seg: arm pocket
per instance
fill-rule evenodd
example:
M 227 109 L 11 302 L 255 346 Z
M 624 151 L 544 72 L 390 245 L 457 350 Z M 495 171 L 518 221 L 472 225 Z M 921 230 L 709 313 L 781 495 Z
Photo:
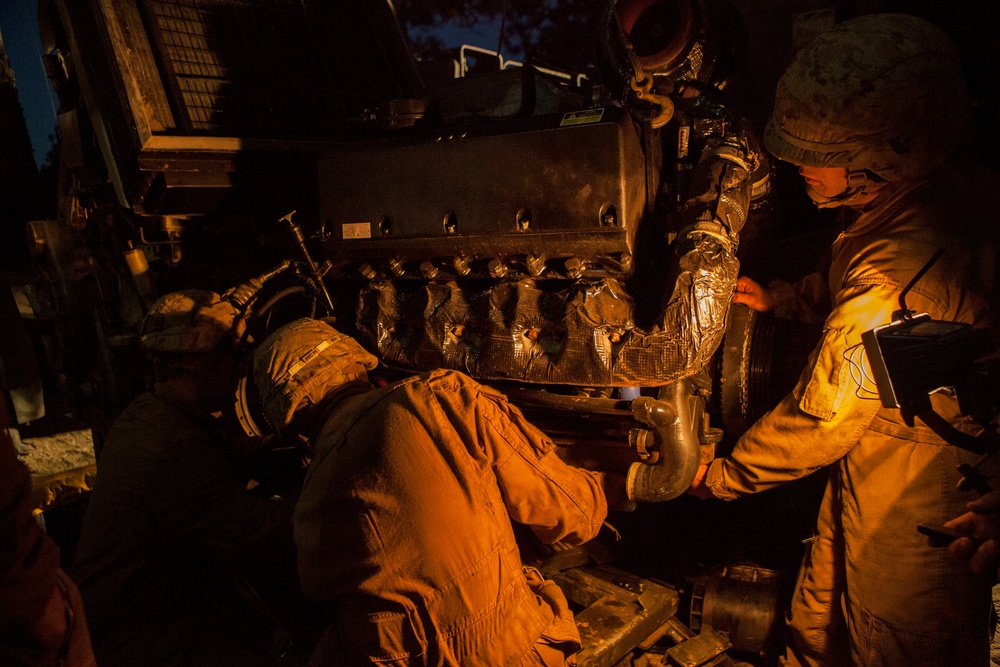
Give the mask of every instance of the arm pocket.
M 846 337 L 837 329 L 826 329 L 823 333 L 822 341 L 810 357 L 810 362 L 804 370 L 795 391 L 799 408 L 804 412 L 820 420 L 829 421 L 833 419 L 842 404 L 850 383 L 850 376 L 843 353 L 846 348 Z

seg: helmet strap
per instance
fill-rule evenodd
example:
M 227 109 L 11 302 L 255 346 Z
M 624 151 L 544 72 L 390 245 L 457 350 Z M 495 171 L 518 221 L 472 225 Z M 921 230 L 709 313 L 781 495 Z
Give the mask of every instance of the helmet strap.
M 846 187 L 840 194 L 829 197 L 818 195 L 810 190 L 808 194 L 818 208 L 832 208 L 842 206 L 851 206 L 853 201 L 871 193 L 873 187 L 881 185 L 884 181 L 876 177 L 871 178 L 875 175 L 864 169 L 851 169 L 848 174 Z

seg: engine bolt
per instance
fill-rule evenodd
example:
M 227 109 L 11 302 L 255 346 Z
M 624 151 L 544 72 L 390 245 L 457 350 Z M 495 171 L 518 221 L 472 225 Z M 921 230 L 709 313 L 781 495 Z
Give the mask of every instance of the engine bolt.
M 488 265 L 488 270 L 490 275 L 495 278 L 501 278 L 507 274 L 507 268 L 500 259 L 492 259 Z
M 436 277 L 439 273 L 439 269 L 430 261 L 425 261 L 421 263 L 420 268 L 421 274 L 427 279 L 432 279 Z

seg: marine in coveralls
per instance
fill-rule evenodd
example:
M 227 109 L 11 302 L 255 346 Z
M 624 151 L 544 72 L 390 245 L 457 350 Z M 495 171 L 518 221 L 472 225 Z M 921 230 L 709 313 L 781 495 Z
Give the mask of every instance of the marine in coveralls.
M 301 581 L 307 597 L 335 605 L 335 618 L 311 661 L 323 665 L 564 665 L 580 647 L 579 635 L 564 596 L 556 585 L 523 568 L 510 521 L 525 523 L 545 543 L 579 544 L 597 535 L 607 514 L 606 484 L 615 483 L 608 499 L 624 499 L 624 479 L 568 466 L 557 457 L 552 441 L 534 427 L 501 394 L 456 371 L 436 370 L 373 389 L 366 374 L 378 361 L 355 341 L 320 320 L 302 319 L 275 331 L 255 352 L 253 376 L 266 420 L 279 432 L 294 430 L 313 439 L 315 449 L 294 518 Z
M 295 564 L 291 522 L 293 502 L 250 494 L 236 449 L 212 411 L 222 410 L 233 380 L 242 321 L 237 310 L 213 291 L 189 290 L 167 294 L 151 306 L 141 329 L 140 346 L 153 357 L 156 380 L 152 391 L 136 397 L 114 423 L 98 458 L 98 472 L 71 572 L 80 587 L 100 665 L 273 665 L 272 647 L 245 597 L 235 594 L 251 579 L 289 574 L 287 581 L 295 584 Z
M 966 667 L 989 664 L 990 585 L 915 530 L 919 522 L 944 522 L 960 513 L 975 494 L 959 492 L 957 466 L 977 457 L 945 442 L 918 419 L 908 427 L 897 410 L 883 408 L 869 379 L 860 334 L 891 321 L 901 292 L 939 248 L 945 253 L 906 295 L 907 307 L 937 319 L 979 324 L 985 316 L 987 292 L 982 277 L 984 247 L 976 241 L 977 221 L 969 209 L 975 195 L 961 176 L 943 164 L 957 144 L 964 90 L 957 55 L 945 36 L 932 25 L 909 15 L 868 15 L 844 22 L 804 47 L 778 83 L 775 108 L 765 132 L 765 144 L 776 157 L 798 165 L 811 197 L 819 206 L 841 207 L 843 230 L 832 247 L 832 263 L 826 277 L 810 276 L 794 286 L 772 282 L 770 290 L 741 277 L 735 299 L 753 308 L 806 319 L 825 313 L 824 333 L 793 391 L 740 438 L 731 454 L 701 470 L 691 491 L 728 500 L 761 491 L 831 465 L 831 473 L 817 522 L 816 535 L 805 558 L 790 608 L 787 665 L 950 665 Z M 952 397 L 939 393 L 932 397 L 934 410 L 960 428 L 971 428 Z

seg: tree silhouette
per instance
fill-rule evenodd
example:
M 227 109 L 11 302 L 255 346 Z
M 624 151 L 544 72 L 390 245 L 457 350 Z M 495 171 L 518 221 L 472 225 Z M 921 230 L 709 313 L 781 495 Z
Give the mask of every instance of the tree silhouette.
M 505 56 L 582 72 L 593 62 L 595 21 L 605 0 L 457 0 L 400 0 L 397 7 L 401 21 L 408 33 L 416 58 L 423 60 L 435 60 L 450 57 L 447 37 L 484 24 L 496 25 L 496 42 L 490 45 L 482 44 L 478 46 L 497 50 Z

